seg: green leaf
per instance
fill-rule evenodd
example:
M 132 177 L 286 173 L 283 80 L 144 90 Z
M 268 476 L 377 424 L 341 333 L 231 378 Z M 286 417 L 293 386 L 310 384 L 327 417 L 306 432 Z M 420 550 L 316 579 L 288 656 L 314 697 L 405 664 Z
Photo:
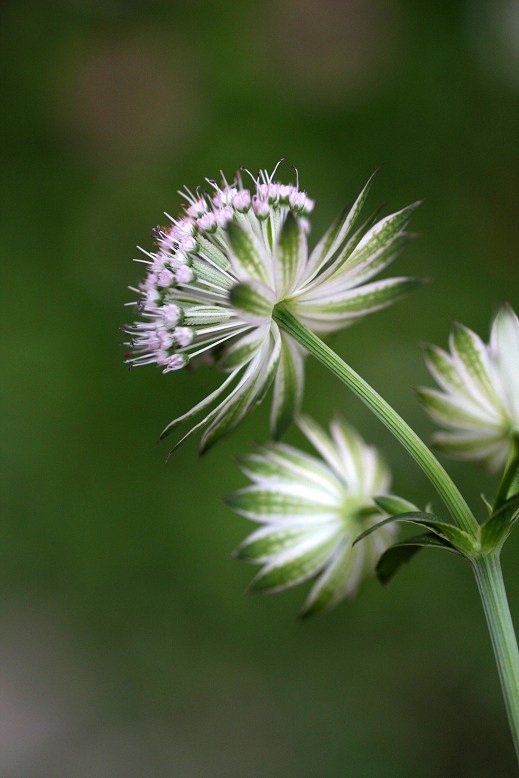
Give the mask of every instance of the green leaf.
M 441 521 L 436 516 L 419 511 L 413 511 L 390 517 L 372 526 L 362 533 L 354 540 L 354 544 L 363 539 L 381 526 L 394 521 L 415 524 L 423 527 L 433 533 L 441 539 L 451 545 L 461 553 L 470 556 L 474 554 L 477 550 L 475 543 L 469 535 L 458 527 Z
M 491 503 L 487 500 L 486 496 L 482 493 L 480 496 L 483 503 L 488 512 L 489 516 L 493 515 L 492 514 L 493 509 Z
M 512 497 L 519 494 L 519 467 L 513 478 L 507 493 L 507 497 Z
M 519 520 L 519 493 L 509 499 L 504 503 L 500 507 L 481 527 L 481 547 L 484 552 L 500 549 L 508 537 L 514 524 Z
M 452 553 L 459 553 L 456 548 L 446 541 L 429 532 L 400 541 L 389 548 L 383 553 L 378 562 L 376 568 L 376 574 L 381 584 L 388 584 L 403 564 L 407 563 L 424 547 L 431 547 L 438 548 L 449 551 Z
M 393 516 L 405 513 L 414 512 L 419 512 L 419 509 L 412 503 L 400 497 L 393 495 L 383 495 L 374 498 L 374 501 L 381 510 Z
M 354 545 L 380 528 L 385 525 L 396 521 L 398 522 L 419 523 L 422 525 L 422 521 L 437 520 L 436 516 L 419 511 L 412 511 L 391 516 L 371 526 L 355 538 L 352 545 Z

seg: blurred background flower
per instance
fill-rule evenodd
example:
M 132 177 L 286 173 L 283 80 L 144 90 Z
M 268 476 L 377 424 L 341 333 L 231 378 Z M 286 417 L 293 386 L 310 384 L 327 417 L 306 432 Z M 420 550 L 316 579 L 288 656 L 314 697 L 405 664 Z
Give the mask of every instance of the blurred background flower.
M 266 403 L 227 441 L 198 463 L 195 440 L 164 468 L 165 448 L 153 446 L 159 430 L 181 409 L 193 404 L 191 376 L 162 376 L 160 371 L 125 371 L 120 362 L 118 327 L 124 316 L 128 273 L 135 246 L 178 200 L 176 189 L 244 166 L 272 168 L 281 155 L 299 168 L 305 188 L 316 199 L 311 240 L 323 232 L 348 194 L 357 191 L 377 165 L 384 164 L 374 198 L 395 207 L 425 197 L 412 227 L 423 234 L 399 259 L 399 274 L 432 277 L 433 285 L 333 338 L 334 346 L 426 437 L 432 431 L 409 387 L 429 381 L 418 342 L 443 343 L 452 318 L 483 334 L 502 300 L 515 301 L 518 190 L 515 166 L 519 120 L 514 61 L 514 2 L 341 2 L 279 1 L 218 3 L 122 0 L 5 0 L 0 11 L 3 73 L 2 159 L 3 227 L 0 237 L 4 268 L 3 292 L 2 501 L 3 647 L 8 748 L 2 750 L 0 773 L 8 778 L 75 778 L 85 776 L 315 776 L 512 776 L 514 764 L 490 646 L 473 581 L 465 567 L 432 552 L 404 571 L 386 593 L 371 582 L 356 601 L 302 628 L 292 620 L 301 594 L 293 590 L 277 598 L 242 599 L 250 571 L 227 558 L 247 530 L 217 499 L 244 484 L 230 460 L 267 428 Z M 420 505 L 432 497 L 427 483 L 365 409 L 308 359 L 305 410 L 324 425 L 337 410 L 380 448 L 394 475 L 394 489 Z M 463 462 L 447 466 L 477 510 L 480 491 L 493 492 L 493 479 Z M 503 552 L 512 609 L 517 613 L 519 579 L 514 575 L 519 544 L 515 536 Z M 209 392 L 219 379 L 209 370 L 199 374 Z M 304 446 L 294 430 L 286 441 Z
M 356 432 L 340 418 L 331 421 L 329 435 L 308 416 L 299 418 L 299 427 L 319 455 L 309 455 L 296 448 L 278 442 L 268 443 L 240 459 L 241 470 L 253 483 L 227 496 L 226 501 L 233 510 L 261 525 L 234 552 L 234 557 L 262 566 L 248 590 L 254 593 L 276 593 L 309 580 L 314 582 L 300 615 L 305 616 L 330 609 L 346 598 L 353 598 L 364 580 L 375 575 L 375 565 L 394 538 L 396 528 L 386 525 L 354 545 L 355 539 L 363 532 L 379 523 L 384 516 L 374 503 L 374 499 L 387 494 L 390 483 L 390 474 L 374 447 L 368 446 Z
M 501 470 L 514 450 L 515 441 L 519 434 L 519 319 L 510 306 L 503 306 L 497 314 L 492 326 L 488 345 L 478 335 L 462 325 L 455 324 L 449 340 L 450 354 L 433 345 L 426 348 L 426 364 L 442 391 L 423 387 L 417 390 L 427 414 L 445 430 L 434 434 L 433 441 L 435 447 L 452 457 L 483 462 L 493 473 Z

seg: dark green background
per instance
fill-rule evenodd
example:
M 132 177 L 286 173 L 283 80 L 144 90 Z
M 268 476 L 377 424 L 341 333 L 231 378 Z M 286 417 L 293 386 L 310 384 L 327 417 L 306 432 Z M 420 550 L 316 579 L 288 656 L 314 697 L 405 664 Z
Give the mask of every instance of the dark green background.
M 457 318 L 487 337 L 491 315 L 505 298 L 517 305 L 516 271 L 517 221 L 518 54 L 512 3 L 499 0 L 452 2 L 301 0 L 218 2 L 18 1 L 2 4 L 4 99 L 2 215 L 4 397 L 2 401 L 5 517 L 2 535 L 3 615 L 1 661 L 5 677 L 1 773 L 4 778 L 276 777 L 444 778 L 512 776 L 514 760 L 488 636 L 470 569 L 446 554 L 425 552 L 385 591 L 372 581 L 355 602 L 302 625 L 294 617 L 305 591 L 261 599 L 241 596 L 254 570 L 230 560 L 229 553 L 253 526 L 230 512 L 218 498 L 244 483 L 232 459 L 267 434 L 268 403 L 248 418 L 237 433 L 199 461 L 193 439 L 164 466 L 167 447 L 153 444 L 161 428 L 217 382 L 211 372 L 162 375 L 158 369 L 124 370 L 117 328 L 128 318 L 126 286 L 140 279 L 134 244 L 150 247 L 150 228 L 179 206 L 176 190 L 239 168 L 272 168 L 281 155 L 299 168 L 302 186 L 318 201 L 312 220 L 315 239 L 376 167 L 383 164 L 369 203 L 394 209 L 425 197 L 412 225 L 422 236 L 396 262 L 394 273 L 429 276 L 434 282 L 404 301 L 333 338 L 333 345 L 426 437 L 432 428 L 415 401 L 411 387 L 427 380 L 419 342 L 446 343 L 451 320 Z M 325 424 L 333 411 L 340 411 L 381 448 L 394 471 L 394 490 L 422 504 L 433 496 L 425 479 L 374 418 L 309 359 L 305 408 Z M 467 464 L 453 463 L 448 468 L 480 513 L 479 492 L 493 493 L 494 480 Z M 505 548 L 504 561 L 512 609 L 518 612 L 517 535 Z

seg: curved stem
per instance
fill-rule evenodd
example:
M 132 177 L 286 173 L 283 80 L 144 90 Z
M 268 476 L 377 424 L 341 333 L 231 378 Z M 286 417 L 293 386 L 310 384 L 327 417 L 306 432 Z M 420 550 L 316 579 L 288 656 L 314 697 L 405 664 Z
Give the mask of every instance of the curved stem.
M 473 560 L 472 564 L 482 601 L 493 646 L 510 726 L 517 756 L 519 761 L 519 652 L 505 590 L 500 563 L 499 554 L 490 554 Z
M 473 538 L 479 538 L 479 526 L 463 497 L 441 465 L 424 443 L 399 415 L 377 392 L 331 349 L 293 315 L 283 303 L 279 303 L 274 307 L 273 317 L 280 327 L 289 334 L 332 372 L 361 399 L 395 436 L 426 474 L 447 507 L 457 525 L 464 530 Z

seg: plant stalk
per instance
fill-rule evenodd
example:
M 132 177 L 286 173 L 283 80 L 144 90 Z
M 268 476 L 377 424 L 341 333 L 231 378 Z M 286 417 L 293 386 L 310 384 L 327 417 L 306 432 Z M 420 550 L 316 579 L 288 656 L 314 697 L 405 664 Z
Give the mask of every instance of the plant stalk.
M 484 609 L 494 651 L 513 740 L 519 762 L 519 651 L 507 599 L 500 563 L 499 552 L 477 557 L 472 562 L 473 568 Z
M 274 308 L 273 317 L 280 327 L 290 335 L 334 374 L 359 397 L 395 436 L 425 473 L 444 502 L 456 524 L 473 538 L 479 541 L 479 525 L 458 489 L 431 451 L 394 409 L 359 375 L 319 338 L 299 321 L 282 302 Z M 485 613 L 495 655 L 509 721 L 515 748 L 519 760 L 519 652 L 503 581 L 498 551 L 470 559 L 472 564 Z M 517 466 L 518 450 L 515 443 L 496 498 L 495 508 L 505 500 Z
M 299 321 L 282 302 L 274 307 L 273 317 L 280 327 L 290 335 L 325 366 L 358 396 L 395 436 L 426 474 L 447 507 L 455 523 L 474 539 L 479 539 L 479 526 L 466 502 L 456 486 L 436 458 L 425 444 L 391 406 L 361 377 L 316 335 Z

